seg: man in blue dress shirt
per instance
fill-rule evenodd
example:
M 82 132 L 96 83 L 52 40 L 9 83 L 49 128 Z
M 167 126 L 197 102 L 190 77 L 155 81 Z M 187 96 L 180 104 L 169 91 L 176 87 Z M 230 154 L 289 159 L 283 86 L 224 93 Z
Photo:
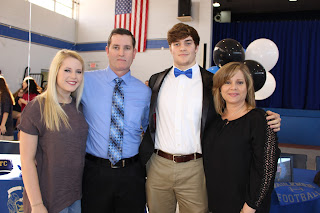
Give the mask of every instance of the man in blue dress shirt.
M 135 43 L 135 39 L 129 30 L 118 28 L 112 31 L 109 37 L 106 49 L 107 55 L 109 59 L 109 66 L 105 69 L 85 73 L 85 84 L 82 98 L 83 112 L 87 121 L 89 126 L 83 182 L 82 212 L 123 212 L 140 213 L 144 211 L 146 201 L 145 194 L 145 171 L 138 159 L 138 154 L 142 132 L 146 130 L 148 123 L 149 106 L 151 94 L 150 88 L 137 79 L 131 76 L 130 67 L 136 55 Z M 120 160 L 114 160 L 112 156 L 115 150 L 120 156 Z M 116 111 L 120 112 L 115 117 L 114 112 Z M 111 139 L 111 134 L 117 139 Z M 120 145 L 117 141 L 121 141 Z

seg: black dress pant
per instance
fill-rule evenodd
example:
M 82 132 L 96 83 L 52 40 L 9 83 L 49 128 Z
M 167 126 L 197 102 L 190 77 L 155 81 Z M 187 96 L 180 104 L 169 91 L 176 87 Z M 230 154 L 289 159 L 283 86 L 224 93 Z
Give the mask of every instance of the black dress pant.
M 123 168 L 111 168 L 108 164 L 99 163 L 86 159 L 83 178 L 83 182 L 82 210 L 83 213 L 136 213 L 144 213 L 145 211 L 146 198 L 145 191 L 145 171 L 139 160 Z

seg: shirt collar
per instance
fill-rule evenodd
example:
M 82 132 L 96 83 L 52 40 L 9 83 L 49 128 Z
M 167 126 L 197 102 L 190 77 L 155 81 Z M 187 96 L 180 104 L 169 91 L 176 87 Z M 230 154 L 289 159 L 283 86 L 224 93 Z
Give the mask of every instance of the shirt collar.
M 114 83 L 114 79 L 118 77 L 109 66 L 108 66 L 106 70 L 107 72 L 107 82 L 109 83 L 113 82 L 111 83 Z M 129 72 L 122 76 L 121 79 L 125 82 L 123 83 L 128 84 L 129 81 L 131 77 L 131 71 L 129 71 Z

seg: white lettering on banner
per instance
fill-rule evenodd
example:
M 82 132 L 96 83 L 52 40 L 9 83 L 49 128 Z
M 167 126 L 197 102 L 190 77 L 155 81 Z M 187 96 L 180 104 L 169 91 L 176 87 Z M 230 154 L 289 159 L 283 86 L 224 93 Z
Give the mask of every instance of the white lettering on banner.
M 298 194 L 294 194 L 295 198 L 296 196 L 297 202 L 301 202 L 299 200 L 299 195 Z
M 315 196 L 313 197 L 318 197 L 320 194 L 318 191 L 316 191 L 314 192 L 311 193 Z
M 280 183 L 276 183 L 274 184 L 274 188 L 277 188 L 283 186 L 301 186 L 311 188 L 315 188 L 313 185 L 304 183 L 296 182 L 288 182 L 290 183 L 286 182 L 278 182 Z
M 308 199 L 308 200 L 313 199 L 312 195 L 308 192 L 307 191 Z
M 311 200 L 320 195 L 320 193 L 319 192 L 313 193 L 312 194 L 308 192 L 307 193 L 293 194 L 295 195 L 289 194 L 290 195 L 285 194 L 281 194 L 277 193 L 278 200 L 281 201 L 288 203 L 298 203 L 306 201 Z
M 306 195 L 302 193 L 301 195 L 300 193 L 300 195 L 302 199 L 302 201 L 306 201 L 308 199 L 304 196 Z
M 288 195 L 289 202 L 294 203 L 292 202 L 296 202 L 295 201 L 293 197 L 293 195 Z

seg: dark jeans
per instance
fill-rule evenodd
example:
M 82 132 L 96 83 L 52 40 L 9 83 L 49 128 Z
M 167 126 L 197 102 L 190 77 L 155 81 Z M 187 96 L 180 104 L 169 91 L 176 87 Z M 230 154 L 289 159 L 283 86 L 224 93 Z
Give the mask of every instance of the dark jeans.
M 100 213 L 144 213 L 146 201 L 145 188 L 145 171 L 139 160 L 123 168 L 111 168 L 105 164 L 99 163 L 86 159 L 83 178 L 83 195 L 81 203 L 82 205 L 82 213 L 93 213 L 91 212 Z

